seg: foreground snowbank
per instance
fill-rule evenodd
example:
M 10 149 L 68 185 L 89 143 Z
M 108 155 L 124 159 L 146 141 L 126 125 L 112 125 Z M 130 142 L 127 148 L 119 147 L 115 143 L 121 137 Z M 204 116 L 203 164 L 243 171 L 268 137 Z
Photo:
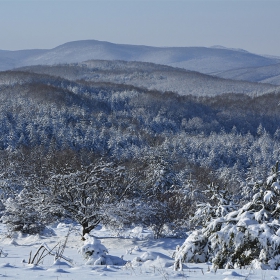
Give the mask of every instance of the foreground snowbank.
M 250 268 L 241 270 L 237 269 L 233 270 L 219 270 L 215 271 L 210 269 L 210 264 L 183 264 L 183 271 L 177 272 L 173 271 L 173 261 L 171 257 L 177 245 L 181 245 L 184 240 L 174 239 L 146 239 L 134 237 L 128 238 L 121 238 L 111 237 L 112 233 L 105 229 L 100 227 L 91 233 L 99 239 L 89 237 L 85 245 L 82 241 L 78 231 L 74 230 L 69 236 L 65 250 L 63 254 L 68 258 L 74 260 L 72 264 L 62 260 L 58 260 L 54 261 L 54 257 L 45 257 L 43 263 L 36 265 L 31 265 L 27 264 L 30 252 L 35 252 L 42 243 L 48 244 L 51 249 L 59 241 L 64 240 L 69 230 L 69 226 L 61 223 L 58 227 L 54 228 L 55 235 L 49 236 L 27 236 L 19 235 L 7 236 L 4 226 L 0 223 L 0 248 L 9 255 L 0 257 L 0 278 L 5 277 L 8 279 L 26 279 L 31 280 L 40 278 L 43 279 L 77 279 L 81 280 L 88 279 L 116 279 L 120 280 L 129 279 L 156 279 L 160 280 L 165 279 L 215 279 L 220 280 L 239 279 L 247 277 L 252 280 L 264 279 L 264 273 L 267 279 L 280 279 L 279 271 L 271 271 L 253 270 Z M 87 244 L 92 245 L 86 248 L 93 248 L 101 251 L 105 249 L 109 252 L 110 256 L 114 256 L 119 260 L 125 261 L 125 264 L 108 264 L 104 265 L 91 263 L 86 264 L 90 258 L 85 259 L 83 255 L 77 251 Z M 144 234 L 137 228 L 136 233 Z M 109 256 L 106 252 L 105 256 Z

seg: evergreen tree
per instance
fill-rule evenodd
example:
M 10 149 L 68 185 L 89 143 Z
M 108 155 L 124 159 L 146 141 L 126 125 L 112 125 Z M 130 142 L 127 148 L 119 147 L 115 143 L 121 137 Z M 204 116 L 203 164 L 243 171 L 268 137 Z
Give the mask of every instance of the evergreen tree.
M 265 182 L 257 182 L 254 187 L 254 195 L 251 201 L 238 209 L 227 213 L 220 212 L 222 215 L 212 219 L 199 232 L 195 232 L 187 238 L 185 242 L 180 249 L 176 252 L 175 261 L 175 267 L 177 270 L 180 266 L 180 262 L 193 260 L 194 256 L 200 255 L 202 248 L 204 255 L 200 260 L 204 261 L 209 260 L 213 262 L 213 265 L 219 268 L 225 268 L 240 267 L 252 264 L 257 267 L 276 269 L 280 268 L 280 175 L 278 162 L 273 169 L 272 175 L 268 177 Z M 203 240 L 203 245 L 201 243 L 195 240 Z

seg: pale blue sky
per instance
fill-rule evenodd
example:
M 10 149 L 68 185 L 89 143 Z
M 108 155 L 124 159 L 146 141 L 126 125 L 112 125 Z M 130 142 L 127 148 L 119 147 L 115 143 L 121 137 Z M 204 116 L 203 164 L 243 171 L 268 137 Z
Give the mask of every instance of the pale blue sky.
M 116 43 L 158 46 L 204 46 L 221 45 L 234 48 L 242 48 L 254 53 L 276 55 L 280 56 L 280 0 L 168 0 L 41 0 L 0 0 L 0 49 L 7 50 L 42 48 L 52 48 L 69 41 L 92 39 Z

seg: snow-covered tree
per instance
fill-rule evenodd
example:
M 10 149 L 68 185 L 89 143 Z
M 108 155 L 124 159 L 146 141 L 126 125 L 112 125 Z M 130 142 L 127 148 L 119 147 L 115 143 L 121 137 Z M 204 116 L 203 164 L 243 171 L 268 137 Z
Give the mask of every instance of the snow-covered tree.
M 254 195 L 251 201 L 238 209 L 212 219 L 203 229 L 190 235 L 176 253 L 175 260 L 175 269 L 180 268 L 180 262 L 193 260 L 194 256 L 201 255 L 201 250 L 204 256 L 200 258 L 202 262 L 208 260 L 213 261 L 213 265 L 219 268 L 223 268 L 240 267 L 252 264 L 257 267 L 276 269 L 280 268 L 280 177 L 279 164 L 277 163 L 271 176 L 269 176 L 265 182 L 259 182 L 254 185 Z M 200 240 L 207 241 L 202 243 Z
M 192 222 L 196 227 L 199 226 L 208 224 L 210 221 L 216 218 L 225 216 L 228 213 L 236 209 L 237 207 L 237 202 L 234 195 L 230 194 L 228 190 L 221 189 L 221 187 L 212 183 L 205 188 L 207 189 L 201 192 L 204 194 L 204 202 L 198 201 L 197 205 L 197 209 L 192 220 Z
M 220 219 L 227 214 L 232 211 L 236 209 L 238 205 L 237 205 L 233 195 L 217 186 L 213 184 L 209 184 L 204 192 L 204 200 L 208 197 L 208 201 L 202 202 L 198 202 L 196 211 L 193 218 L 191 220 L 192 224 L 196 226 L 198 229 L 192 232 L 188 237 L 184 243 L 175 253 L 175 260 L 174 269 L 180 269 L 183 262 L 204 262 L 210 259 L 212 251 L 211 247 L 211 243 L 209 241 L 208 226 L 212 225 L 212 221 L 216 221 L 215 227 L 219 225 Z M 201 228 L 202 225 L 206 228 Z
M 42 211 L 43 196 L 39 196 L 33 191 L 25 187 L 19 194 L 14 197 L 11 197 L 4 201 L 5 210 L 1 219 L 2 222 L 7 225 L 8 230 L 13 231 L 20 231 L 23 233 L 32 234 L 36 234 L 41 232 L 45 227 L 54 217 L 50 211 Z
M 82 233 L 83 236 L 88 233 L 98 225 L 106 215 L 107 208 L 119 202 L 125 197 L 126 193 L 130 188 L 130 184 L 126 181 L 125 172 L 125 168 L 113 163 L 107 163 L 100 161 L 99 163 L 93 164 L 80 170 L 72 172 L 65 172 L 65 174 L 55 174 L 50 180 L 50 186 L 48 195 L 52 198 L 51 206 L 59 210 L 64 216 L 72 219 L 79 223 L 83 228 Z
M 279 206 L 280 195 L 279 174 L 280 176 L 278 162 L 273 170 L 273 174 L 267 178 L 266 182 L 259 182 L 255 184 L 254 189 L 255 193 L 252 200 L 236 211 L 231 212 L 225 216 L 220 222 L 220 230 L 211 231 L 218 222 L 214 220 L 208 227 L 208 232 L 204 232 L 209 236 L 213 257 L 212 262 L 218 267 L 232 267 L 249 265 L 253 262 L 257 266 L 265 268 L 277 269 L 280 265 L 280 204 Z

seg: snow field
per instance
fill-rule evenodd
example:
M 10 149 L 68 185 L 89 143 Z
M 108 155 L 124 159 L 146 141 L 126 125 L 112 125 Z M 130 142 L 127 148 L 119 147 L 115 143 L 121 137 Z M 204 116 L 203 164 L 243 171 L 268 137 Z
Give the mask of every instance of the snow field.
M 73 260 L 72 265 L 61 259 L 54 262 L 54 256 L 49 256 L 45 257 L 40 265 L 28 264 L 29 255 L 32 250 L 32 257 L 36 251 L 43 243 L 52 248 L 60 241 L 64 242 L 70 226 L 62 223 L 52 229 L 56 235 L 44 236 L 25 236 L 18 234 L 8 235 L 4 226 L 0 224 L 0 247 L 8 256 L 1 255 L 0 262 L 0 278 L 15 279 L 26 279 L 31 280 L 40 278 L 43 279 L 76 279 L 80 280 L 89 279 L 118 279 L 122 280 L 137 279 L 215 279 L 219 280 L 244 279 L 255 280 L 262 279 L 280 279 L 280 272 L 271 270 L 267 271 L 261 270 L 255 270 L 251 268 L 228 270 L 219 269 L 215 271 L 211 268 L 211 264 L 184 264 L 183 271 L 173 271 L 173 265 L 174 261 L 171 257 L 177 245 L 181 245 L 184 240 L 167 238 L 163 239 L 152 239 L 149 232 L 139 228 L 133 231 L 122 232 L 122 236 L 114 237 L 112 232 L 101 227 L 92 231 L 92 235 L 98 238 L 102 245 L 106 247 L 110 255 L 125 259 L 127 263 L 121 266 L 115 265 L 85 265 L 86 261 L 78 251 L 84 244 L 80 237 L 79 228 L 76 226 L 69 236 L 65 250 L 64 255 Z M 128 239 L 123 236 L 130 236 Z

